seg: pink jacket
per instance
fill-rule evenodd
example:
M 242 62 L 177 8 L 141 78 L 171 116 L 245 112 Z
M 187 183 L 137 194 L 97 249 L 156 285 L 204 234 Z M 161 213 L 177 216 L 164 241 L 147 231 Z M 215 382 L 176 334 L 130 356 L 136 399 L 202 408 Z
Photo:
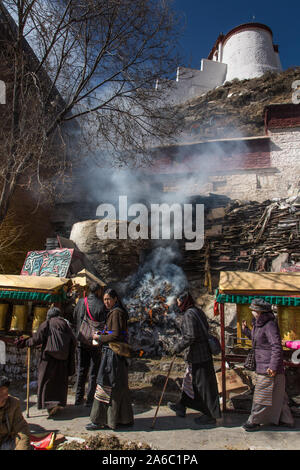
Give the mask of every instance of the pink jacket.
M 296 349 L 294 350 L 300 349 L 300 340 L 295 340 L 297 341 L 286 341 L 285 344 L 286 347 L 292 349 Z

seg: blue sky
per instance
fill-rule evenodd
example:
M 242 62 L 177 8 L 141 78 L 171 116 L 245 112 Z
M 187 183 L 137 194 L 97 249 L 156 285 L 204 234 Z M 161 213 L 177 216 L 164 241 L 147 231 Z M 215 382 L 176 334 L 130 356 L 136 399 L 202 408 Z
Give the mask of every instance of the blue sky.
M 186 18 L 186 25 L 181 41 L 180 51 L 184 61 L 181 65 L 200 69 L 201 58 L 206 58 L 220 33 L 226 33 L 240 24 L 254 21 L 268 25 L 272 29 L 274 44 L 278 44 L 281 62 L 284 70 L 293 66 L 300 66 L 300 1 L 290 0 L 283 2 L 253 0 L 249 3 L 238 0 L 229 1 L 211 0 L 204 2 L 200 0 L 173 0 L 173 9 L 184 13 Z

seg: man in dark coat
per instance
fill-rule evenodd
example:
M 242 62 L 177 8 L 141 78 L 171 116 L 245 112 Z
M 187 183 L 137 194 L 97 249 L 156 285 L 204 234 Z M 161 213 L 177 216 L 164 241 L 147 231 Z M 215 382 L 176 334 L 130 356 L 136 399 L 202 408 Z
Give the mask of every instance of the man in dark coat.
M 176 412 L 177 416 L 185 417 L 186 411 L 186 407 L 200 411 L 203 415 L 195 419 L 195 422 L 200 425 L 210 424 L 215 425 L 217 419 L 221 417 L 218 391 L 212 355 L 209 347 L 207 334 L 209 327 L 205 313 L 200 309 L 196 307 L 192 298 L 188 292 L 184 292 L 177 300 L 180 310 L 185 313 L 181 325 L 182 339 L 175 347 L 173 353 L 178 354 L 185 350 L 184 358 L 187 364 L 187 368 L 183 383 L 182 395 L 178 403 L 167 403 L 170 409 Z
M 29 427 L 22 414 L 20 403 L 19 399 L 14 397 L 9 394 L 9 390 L 10 382 L 8 378 L 4 376 L 0 376 L 0 450 L 31 450 L 30 439 L 30 432 Z
M 38 409 L 48 409 L 49 417 L 55 415 L 59 409 L 65 407 L 67 403 L 68 383 L 68 377 L 75 373 L 75 363 L 76 339 L 70 326 L 68 321 L 62 317 L 60 309 L 53 307 L 47 312 L 47 320 L 40 325 L 37 331 L 31 338 L 25 339 L 21 337 L 16 343 L 18 348 L 29 347 L 36 347 L 41 345 L 41 352 L 38 370 Z
M 87 397 L 85 406 L 91 407 L 93 403 L 96 386 L 96 380 L 101 360 L 101 354 L 98 346 L 88 346 L 82 342 L 78 342 L 77 359 L 78 357 L 76 392 L 75 401 L 75 405 L 80 405 L 84 403 L 85 387 L 89 371 L 90 369 L 90 374 L 87 393 Z M 99 329 L 105 325 L 106 311 L 103 301 L 101 300 L 102 294 L 102 287 L 97 283 L 92 283 L 89 289 L 90 293 L 87 297 L 87 302 L 90 313 L 95 321 L 99 323 Z M 78 302 L 74 310 L 73 319 L 77 336 L 84 318 L 87 313 L 87 309 L 85 305 L 84 298 L 81 298 Z

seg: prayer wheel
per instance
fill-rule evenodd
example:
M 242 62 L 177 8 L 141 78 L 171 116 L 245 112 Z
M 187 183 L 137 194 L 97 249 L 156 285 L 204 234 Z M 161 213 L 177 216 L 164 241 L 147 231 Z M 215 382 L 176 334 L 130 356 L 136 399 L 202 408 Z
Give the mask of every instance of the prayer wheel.
M 286 341 L 292 341 L 296 340 L 300 338 L 300 307 L 294 307 L 278 306 L 278 322 L 282 339 Z
M 0 331 L 5 331 L 6 321 L 6 317 L 9 305 L 10 304 L 0 304 Z
M 28 310 L 28 306 L 26 305 L 13 305 L 13 310 L 11 322 L 10 331 L 16 331 L 21 332 L 26 331 L 27 323 Z
M 46 319 L 48 308 L 48 307 L 35 306 L 34 311 L 33 321 L 32 328 L 32 333 L 36 333 L 39 327 Z
M 242 320 L 246 320 L 248 328 L 252 329 L 251 328 L 253 316 L 250 309 L 249 310 L 249 305 L 247 305 L 237 304 L 237 345 L 240 347 L 250 348 L 252 347 L 252 343 L 242 332 Z
M 296 312 L 296 308 L 295 311 L 295 321 L 296 329 L 297 341 L 300 337 L 300 308 L 298 308 Z

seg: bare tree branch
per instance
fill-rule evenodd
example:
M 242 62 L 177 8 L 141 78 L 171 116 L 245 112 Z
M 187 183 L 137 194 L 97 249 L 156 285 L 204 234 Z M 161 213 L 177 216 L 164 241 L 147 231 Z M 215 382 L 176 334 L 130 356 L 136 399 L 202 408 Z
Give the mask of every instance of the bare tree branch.
M 155 82 L 159 77 L 168 87 L 168 78 L 175 73 L 178 62 L 176 47 L 180 26 L 178 19 L 171 10 L 168 0 L 0 0 L 0 63 L 5 63 L 10 71 L 10 81 L 9 100 L 4 118 L 5 124 L 0 132 L 0 224 L 4 219 L 17 186 L 27 187 L 36 186 L 42 192 L 55 188 L 75 161 L 84 158 L 95 158 L 97 154 L 104 155 L 113 164 L 135 164 L 142 154 L 145 161 L 149 161 L 149 148 L 152 142 L 174 138 L 181 123 L 177 110 L 164 107 L 164 92 L 155 91 Z

